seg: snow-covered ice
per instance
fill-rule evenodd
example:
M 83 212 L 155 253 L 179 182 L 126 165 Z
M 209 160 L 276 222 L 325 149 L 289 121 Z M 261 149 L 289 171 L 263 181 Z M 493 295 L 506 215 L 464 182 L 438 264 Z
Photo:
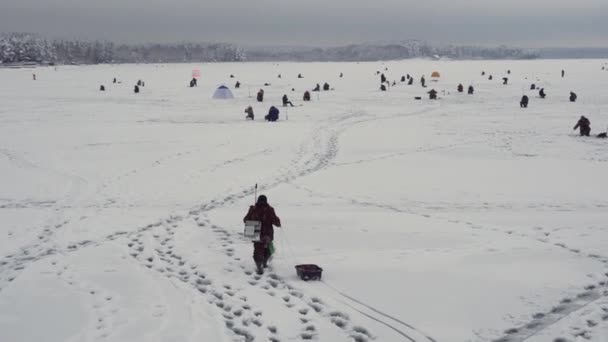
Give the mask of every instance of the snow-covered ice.
M 437 61 L 413 60 L 378 63 L 236 63 L 214 64 L 68 66 L 0 71 L 0 341 L 20 342 L 101 341 L 388 341 L 430 342 L 495 341 L 509 342 L 608 341 L 608 140 L 578 137 L 572 128 L 581 114 L 591 119 L 593 136 L 608 127 L 608 74 L 597 60 L 477 61 Z M 285 224 L 274 235 L 278 253 L 264 276 L 255 275 L 251 243 L 242 237 L 242 218 L 253 201 L 256 182 Z M 322 282 L 302 282 L 295 274 L 296 263 L 315 263 L 324 268 Z M 271 104 L 279 106 L 282 94 L 287 94 L 297 107 L 281 107 L 280 122 L 268 123 L 262 120 Z M 334 90 L 312 94 L 312 102 L 301 102 L 303 92 L 327 81 Z M 236 98 L 232 100 L 210 99 L 219 84 L 229 85 Z M 398 83 L 386 92 L 379 91 L 379 70 Z M 455 92 L 457 83 L 476 86 L 474 96 Z M 198 88 L 187 87 L 194 68 L 202 70 Z M 546 100 L 529 89 L 531 82 L 546 89 Z M 254 107 L 256 121 L 245 121 L 244 107 Z M 529 109 L 518 108 L 522 92 L 530 96 Z M 437 89 L 441 100 L 428 101 L 426 90 Z M 398 81 L 407 73 L 416 79 L 411 87 Z M 259 88 L 265 88 L 265 103 L 254 102 Z M 139 94 L 133 94 L 133 85 L 140 79 L 146 83 Z M 567 101 L 570 90 L 580 95 L 576 104 Z M 429 77 L 434 69 L 442 73 L 437 83 Z M 426 75 L 428 88 L 419 85 L 421 75 Z

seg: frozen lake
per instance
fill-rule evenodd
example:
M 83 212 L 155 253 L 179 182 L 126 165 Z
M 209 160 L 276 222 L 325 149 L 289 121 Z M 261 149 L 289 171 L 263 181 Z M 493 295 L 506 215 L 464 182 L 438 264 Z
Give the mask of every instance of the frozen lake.
M 608 128 L 608 72 L 601 70 L 602 60 L 458 61 L 411 60 L 379 63 L 254 63 L 86 66 L 10 70 L 0 69 L 0 324 L 0 341 L 22 342 L 107 341 L 320 341 L 393 342 L 527 341 L 531 342 L 608 341 L 608 140 L 594 137 Z M 276 256 L 265 275 L 255 275 L 251 243 L 242 237 L 242 219 L 253 200 L 256 182 L 284 223 L 275 230 Z M 292 268 L 299 263 L 315 263 L 324 268 L 323 282 L 302 282 Z M 582 114 L 591 119 L 592 137 L 580 137 L 572 128 Z M 221 83 L 233 89 L 234 100 L 210 99 Z M 333 89 L 312 94 L 312 102 L 302 102 L 303 92 L 327 81 Z M 281 110 L 279 122 L 269 123 L 262 119 L 272 104 Z M 396 83 L 385 92 L 379 91 L 379 70 Z M 202 71 L 197 88 L 188 87 L 193 68 Z M 252 104 L 256 121 L 245 120 L 244 108 Z M 287 94 L 296 107 L 280 107 L 282 94 Z M 531 97 L 528 109 L 518 106 L 523 93 Z M 140 79 L 146 83 L 139 94 L 133 94 L 133 85 Z M 441 99 L 432 102 L 425 93 L 433 87 Z M 406 73 L 415 77 L 413 86 L 399 81 Z M 533 83 L 548 94 L 544 100 L 529 86 Z M 254 101 L 259 88 L 266 90 L 264 103 Z M 576 103 L 568 102 L 570 90 L 579 95 Z M 418 79 L 425 74 L 428 88 L 422 88 Z M 475 86 L 475 95 L 466 95 L 468 85 Z M 429 77 L 434 70 L 442 74 L 437 81 Z M 455 91 L 461 82 L 466 93 Z

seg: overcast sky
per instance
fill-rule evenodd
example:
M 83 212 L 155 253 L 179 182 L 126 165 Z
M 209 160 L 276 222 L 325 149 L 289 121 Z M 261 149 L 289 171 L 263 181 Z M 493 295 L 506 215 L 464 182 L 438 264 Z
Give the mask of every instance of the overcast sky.
M 563 47 L 608 47 L 608 0 L 366 0 L 214 0 L 0 0 L 0 32 L 34 32 L 53 38 L 105 39 L 117 42 L 135 43 L 189 41 L 203 42 L 222 41 L 250 45 L 282 45 L 325 46 L 364 42 L 385 42 L 418 39 L 441 43 L 488 45 L 505 44 L 526 47 L 558 46 Z

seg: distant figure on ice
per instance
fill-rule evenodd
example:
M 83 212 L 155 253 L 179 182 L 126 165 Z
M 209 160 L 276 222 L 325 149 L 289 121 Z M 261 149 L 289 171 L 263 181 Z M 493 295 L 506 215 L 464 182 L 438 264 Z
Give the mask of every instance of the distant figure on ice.
M 535 90 L 536 88 L 536 86 L 533 82 L 530 87 L 530 90 Z
M 405 76 L 402 76 L 400 80 L 400 82 L 405 82 L 406 80 Z
M 421 85 L 423 88 L 426 87 L 425 80 L 424 76 L 422 76 L 420 80 L 421 84 Z
M 341 72 L 339 76 L 341 78 L 343 78 L 343 73 Z
M 265 120 L 272 122 L 274 122 L 278 120 L 279 116 L 279 111 L 276 107 L 272 106 L 271 106 L 268 113 L 265 117 Z
M 257 94 L 256 98 L 258 102 L 263 102 L 264 94 L 264 90 L 262 89 L 260 89 Z
M 278 79 L 282 78 L 281 74 L 278 74 L 277 78 L 280 78 Z
M 523 108 L 527 108 L 529 100 L 528 96 L 524 95 L 523 95 L 520 102 L 520 107 Z
M 574 92 L 570 92 L 570 96 L 569 98 L 570 102 L 575 102 L 577 98 L 577 96 Z
M 484 72 L 486 71 L 482 71 L 481 74 L 483 76 L 485 76 L 486 73 Z
M 468 88 L 468 93 L 469 95 L 473 95 L 474 93 L 474 88 L 471 84 Z
M 386 78 L 384 74 L 382 72 L 380 79 L 381 77 L 381 83 L 385 83 L 386 82 Z
M 304 77 L 300 74 L 298 74 L 298 78 L 300 79 Z
M 272 254 L 272 250 L 271 245 L 274 239 L 274 230 L 273 226 L 281 227 L 280 219 L 276 214 L 274 208 L 268 204 L 267 197 L 264 195 L 260 195 L 255 205 L 250 207 L 247 213 L 243 219 L 244 222 L 249 221 L 259 221 L 261 224 L 260 240 L 254 242 L 254 249 L 253 258 L 256 266 L 256 270 L 259 275 L 263 274 L 264 268 L 268 267 L 268 262 Z
M 411 76 L 408 81 L 408 85 L 412 85 L 414 80 L 413 76 L 412 78 Z
M 234 78 L 234 75 L 232 74 L 231 73 L 230 78 Z
M 34 72 L 32 75 L 33 80 L 35 81 L 36 79 L 36 75 Z
M 196 78 L 192 78 L 191 83 L 191 87 L 197 87 L 197 80 Z
M 464 90 L 464 88 L 462 84 L 459 84 L 457 87 L 457 91 L 460 93 L 462 93 Z
M 326 81 L 323 86 L 323 90 L 325 91 L 329 91 L 330 90 L 330 86 Z
M 503 85 L 507 85 L 508 83 L 508 78 L 507 77 L 503 77 L 502 79 L 503 81 Z
M 113 83 L 116 84 L 117 83 L 117 79 L 115 78 L 113 78 Z
M 238 80 L 235 84 L 235 88 L 238 88 L 236 89 L 240 88 L 240 84 L 241 85 L 239 81 Z
M 246 119 L 249 119 L 254 120 L 254 112 L 252 106 L 248 106 L 245 110 L 244 112 L 247 113 Z
M 142 86 L 142 82 L 143 81 L 139 80 L 138 79 L 137 86 Z
M 507 70 L 507 74 L 511 74 L 511 70 L 509 70 L 511 69 Z
M 591 127 L 590 126 L 590 122 L 586 117 L 582 116 L 581 116 L 577 123 L 572 130 L 576 130 L 578 127 L 580 131 L 580 136 L 589 136 L 590 134 Z
M 134 93 L 137 93 L 135 94 L 139 93 L 140 89 L 138 85 L 135 85 L 134 88 Z
M 387 89 L 385 85 L 386 84 L 381 84 L 380 89 L 382 91 L 386 91 Z
M 105 91 L 105 86 L 104 85 L 100 85 L 100 91 Z
M 488 80 L 492 80 L 493 78 L 493 76 L 491 75 L 489 75 Z
M 428 92 L 429 96 L 429 99 L 432 100 L 437 100 L 437 91 L 436 91 L 433 89 L 432 89 Z
M 546 93 L 544 92 L 544 88 L 541 88 L 539 91 L 539 96 L 544 99 L 546 97 Z
M 289 100 L 286 94 L 284 94 L 282 98 L 282 100 L 283 106 L 287 106 L 288 104 L 292 107 L 294 106 L 292 102 L 290 101 Z
M 562 69 L 561 72 L 561 77 L 564 78 L 565 74 L 565 70 Z
M 312 91 L 318 91 L 316 92 L 320 91 L 320 85 L 317 83 L 315 87 Z
M 311 95 L 309 91 L 305 91 L 305 92 L 303 96 L 303 101 L 310 101 L 311 99 Z

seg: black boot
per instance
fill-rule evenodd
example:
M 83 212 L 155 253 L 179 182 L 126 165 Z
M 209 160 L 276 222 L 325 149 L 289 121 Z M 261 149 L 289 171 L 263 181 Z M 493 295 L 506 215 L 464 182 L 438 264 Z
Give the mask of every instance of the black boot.
M 263 267 L 262 263 L 256 263 L 257 271 L 256 271 L 258 275 L 262 275 L 264 273 L 263 268 Z

